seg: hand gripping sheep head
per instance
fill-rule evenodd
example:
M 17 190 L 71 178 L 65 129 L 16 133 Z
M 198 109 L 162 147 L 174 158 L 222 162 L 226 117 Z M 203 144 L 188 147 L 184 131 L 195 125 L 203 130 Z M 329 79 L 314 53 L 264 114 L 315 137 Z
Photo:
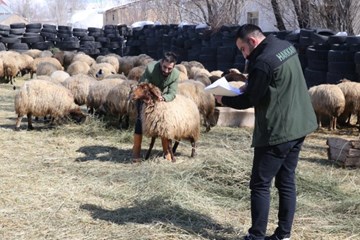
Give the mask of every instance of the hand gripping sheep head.
M 141 100 L 145 102 L 147 104 L 153 104 L 155 100 L 156 102 L 161 96 L 161 91 L 157 87 L 150 83 L 140 83 L 133 91 L 131 97 L 132 100 Z

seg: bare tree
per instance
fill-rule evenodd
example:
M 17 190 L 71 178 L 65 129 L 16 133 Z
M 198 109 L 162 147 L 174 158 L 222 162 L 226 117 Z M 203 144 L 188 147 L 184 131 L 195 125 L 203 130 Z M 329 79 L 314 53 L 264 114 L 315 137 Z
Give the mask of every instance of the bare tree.
M 72 14 L 75 10 L 82 9 L 84 5 L 84 1 L 82 0 L 65 0 L 61 1 L 57 0 L 49 0 L 47 3 L 49 11 L 50 16 L 54 19 L 54 22 L 58 25 L 67 25 L 69 20 L 70 20 Z
M 277 1 L 278 0 L 271 0 L 271 3 L 272 7 L 275 17 L 277 25 L 277 28 L 280 30 L 286 30 L 282 15 L 281 14 L 281 10 L 279 5 Z
M 33 4 L 31 4 L 31 0 L 14 0 L 9 3 L 9 6 L 14 12 L 15 13 L 29 21 L 31 21 L 36 14 L 36 6 Z

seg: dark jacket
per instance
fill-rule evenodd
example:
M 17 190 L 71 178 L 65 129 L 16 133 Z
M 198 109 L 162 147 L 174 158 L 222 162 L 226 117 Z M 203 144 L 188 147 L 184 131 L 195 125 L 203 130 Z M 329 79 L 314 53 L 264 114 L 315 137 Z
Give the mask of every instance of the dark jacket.
M 278 39 L 270 34 L 266 39 L 259 44 L 253 51 L 248 58 L 249 61 L 248 70 L 249 75 L 247 88 L 244 94 L 236 97 L 222 97 L 223 104 L 238 109 L 243 109 L 251 107 L 255 107 L 255 125 L 252 146 L 256 147 L 269 146 L 287 142 L 298 138 L 303 137 L 312 132 L 317 128 L 316 117 L 311 102 L 296 49 L 289 42 Z
M 175 98 L 177 90 L 178 84 L 179 72 L 175 67 L 172 71 L 169 76 L 166 77 L 162 75 L 161 70 L 160 62 L 153 62 L 148 64 L 144 73 L 139 81 L 140 82 L 146 82 L 151 83 L 158 87 L 161 91 L 162 92 L 162 96 L 166 102 L 171 101 Z

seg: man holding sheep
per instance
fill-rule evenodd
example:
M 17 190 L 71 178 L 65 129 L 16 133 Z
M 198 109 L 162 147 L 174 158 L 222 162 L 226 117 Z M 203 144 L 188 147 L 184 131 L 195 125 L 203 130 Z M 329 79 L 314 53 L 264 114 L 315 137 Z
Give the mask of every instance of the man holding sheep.
M 158 87 L 162 92 L 162 96 L 157 100 L 167 102 L 171 101 L 175 98 L 177 90 L 179 74 L 180 74 L 178 70 L 174 68 L 177 61 L 176 55 L 172 52 L 165 52 L 161 60 L 156 62 L 149 63 L 146 69 L 139 82 L 147 82 L 152 84 Z M 138 114 L 135 125 L 134 141 L 133 150 L 133 162 L 139 162 L 141 158 L 140 157 L 142 137 L 142 126 L 140 113 L 141 111 L 141 104 L 139 101 L 137 104 Z M 164 148 L 164 142 L 163 145 Z
M 240 27 L 237 33 L 236 45 L 248 61 L 248 81 L 243 94 L 235 97 L 227 97 L 215 96 L 218 102 L 237 109 L 244 109 L 255 106 L 255 125 L 252 144 L 254 151 L 253 165 L 250 183 L 251 195 L 251 209 L 252 225 L 244 239 L 249 240 L 271 240 L 290 239 L 291 230 L 296 207 L 296 195 L 295 172 L 302 144 L 306 135 L 317 129 L 316 117 L 309 96 L 298 56 L 296 50 L 289 42 L 277 39 L 273 34 L 265 37 L 258 25 L 246 24 Z M 279 197 L 278 226 L 272 236 L 266 237 L 266 232 L 270 203 L 270 188 L 273 177 L 275 180 L 275 185 L 278 190 Z

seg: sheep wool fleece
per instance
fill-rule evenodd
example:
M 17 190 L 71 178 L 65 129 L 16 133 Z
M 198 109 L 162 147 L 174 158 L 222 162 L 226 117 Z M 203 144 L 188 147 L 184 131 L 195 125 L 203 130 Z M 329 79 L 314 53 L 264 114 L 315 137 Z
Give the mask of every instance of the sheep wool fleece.
M 153 84 L 158 87 L 161 91 L 163 97 L 166 102 L 172 101 L 174 99 L 177 92 L 178 84 L 178 80 L 180 72 L 175 68 L 174 68 L 170 74 L 166 77 L 162 75 L 161 70 L 160 62 L 158 60 L 157 62 L 153 62 L 148 64 L 144 73 L 141 78 L 139 82 L 147 82 Z
M 278 39 L 274 35 L 270 35 L 255 48 L 248 58 L 249 62 L 249 72 L 248 85 L 244 94 L 236 97 L 223 97 L 222 101 L 225 105 L 241 109 L 255 106 L 255 125 L 252 146 L 257 147 L 272 146 L 294 140 L 303 137 L 317 129 L 316 117 L 313 109 L 296 49 L 289 42 Z

